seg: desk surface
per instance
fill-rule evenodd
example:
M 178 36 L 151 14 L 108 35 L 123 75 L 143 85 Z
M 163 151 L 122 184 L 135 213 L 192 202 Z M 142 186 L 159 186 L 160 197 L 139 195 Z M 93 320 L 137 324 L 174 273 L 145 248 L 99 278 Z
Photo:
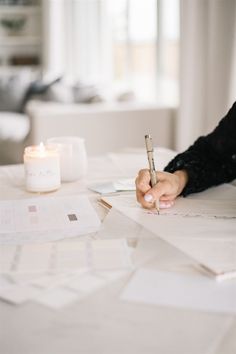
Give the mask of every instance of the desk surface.
M 122 354 L 232 354 L 236 352 L 236 317 L 226 316 L 194 311 L 124 302 L 119 299 L 120 292 L 128 279 L 123 278 L 99 290 L 86 298 L 58 311 L 54 311 L 30 302 L 17 308 L 0 301 L 0 354 Z M 87 181 L 81 181 L 65 184 L 54 195 L 67 195 L 75 193 L 85 193 L 89 195 L 92 201 L 96 201 L 97 195 L 87 190 L 86 183 L 108 180 L 120 177 L 135 175 L 139 166 L 133 162 L 138 161 L 139 153 L 132 155 L 126 153 L 126 163 L 130 158 L 130 163 L 123 167 L 117 163 L 122 156 L 112 156 L 90 159 L 89 164 L 89 173 Z M 0 166 L 0 199 L 13 199 L 35 197 L 25 191 L 23 181 L 23 166 Z M 181 257 L 172 249 L 168 250 L 160 241 L 157 263 L 161 264 L 162 260 L 174 257 L 181 262 Z M 101 220 L 107 215 L 103 208 L 94 203 Z M 119 227 L 119 220 L 117 220 L 118 225 L 110 226 L 109 232 Z

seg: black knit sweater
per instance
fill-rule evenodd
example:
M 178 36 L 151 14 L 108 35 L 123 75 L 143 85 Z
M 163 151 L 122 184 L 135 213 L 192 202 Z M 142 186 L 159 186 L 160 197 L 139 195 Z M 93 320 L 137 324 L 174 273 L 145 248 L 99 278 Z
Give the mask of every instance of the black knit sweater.
M 231 181 L 236 178 L 236 101 L 227 114 L 220 122 L 213 132 L 206 136 L 203 136 L 197 139 L 193 145 L 188 148 L 185 152 L 179 154 L 166 166 L 165 170 L 172 173 L 177 170 L 186 170 L 188 174 L 189 178 L 188 182 L 182 193 L 183 196 L 187 196 L 188 194 L 202 191 L 212 186 Z

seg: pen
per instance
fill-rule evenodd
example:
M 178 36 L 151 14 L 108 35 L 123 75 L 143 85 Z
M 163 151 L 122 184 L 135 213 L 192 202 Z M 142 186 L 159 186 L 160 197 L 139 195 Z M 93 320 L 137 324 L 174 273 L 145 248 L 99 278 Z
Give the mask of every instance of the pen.
M 158 182 L 155 168 L 154 157 L 154 152 L 152 140 L 151 135 L 145 135 L 145 141 L 147 154 L 149 165 L 150 174 L 151 182 L 151 187 L 154 187 Z M 155 204 L 158 214 L 160 213 L 159 202 L 158 198 L 155 203 Z

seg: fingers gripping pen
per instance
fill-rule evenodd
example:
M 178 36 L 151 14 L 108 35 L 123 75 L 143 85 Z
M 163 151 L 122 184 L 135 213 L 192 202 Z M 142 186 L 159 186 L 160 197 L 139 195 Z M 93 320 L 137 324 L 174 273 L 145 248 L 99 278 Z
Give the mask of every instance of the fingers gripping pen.
M 153 188 L 158 182 L 158 181 L 156 173 L 154 158 L 154 152 L 152 140 L 151 135 L 145 135 L 145 141 L 147 154 L 149 166 L 150 173 L 151 185 Z M 157 199 L 155 203 L 156 208 L 159 215 L 160 210 L 159 205 L 159 199 Z

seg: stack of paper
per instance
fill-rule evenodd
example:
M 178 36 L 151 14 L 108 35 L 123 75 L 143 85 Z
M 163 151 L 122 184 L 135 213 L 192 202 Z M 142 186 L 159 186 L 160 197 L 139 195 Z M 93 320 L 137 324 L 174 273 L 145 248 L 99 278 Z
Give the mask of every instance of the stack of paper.
M 58 308 L 77 300 L 81 299 L 102 287 L 124 275 L 132 269 L 129 247 L 124 239 L 110 240 L 73 241 L 69 242 L 39 244 L 17 245 L 0 245 L 0 271 L 3 273 L 0 277 L 0 298 L 11 303 L 20 304 L 30 300 L 35 301 L 53 308 Z
M 132 258 L 135 267 L 142 267 L 137 270 L 124 289 L 121 294 L 122 300 L 153 305 L 164 306 L 168 306 L 198 311 L 203 311 L 217 313 L 232 314 L 236 314 L 236 279 L 228 280 L 224 282 L 217 282 L 214 278 L 206 276 L 206 274 L 196 268 L 196 262 L 162 239 L 157 237 L 141 225 L 135 222 L 115 209 L 112 209 L 104 221 L 104 231 L 100 231 L 101 236 L 108 237 L 117 236 L 118 229 L 121 234 L 126 234 L 126 237 L 136 238 L 136 246 L 132 254 Z M 219 265 L 220 248 L 220 244 L 217 250 L 213 248 L 211 256 L 215 251 L 215 257 Z M 226 265 L 226 260 L 221 257 L 222 263 Z M 205 249 L 210 249 L 210 245 L 206 245 Z M 203 243 L 200 250 L 204 251 Z M 196 243 L 194 243 L 192 248 L 196 248 Z M 195 239 L 191 238 L 189 243 Z
M 167 210 L 163 209 L 159 215 L 154 211 L 145 210 L 138 205 L 135 195 L 125 195 L 105 197 L 102 199 L 109 205 L 111 205 L 122 213 L 130 218 L 161 238 L 185 253 L 204 266 L 205 270 L 222 279 L 230 274 L 236 276 L 236 204 L 235 200 L 236 192 L 236 188 L 232 186 L 227 187 L 231 189 L 231 193 L 227 200 L 222 198 L 225 193 L 225 186 L 214 187 L 214 194 L 216 199 L 204 199 L 204 193 L 201 193 L 201 199 L 185 198 L 178 198 L 174 207 Z M 210 193 L 207 190 L 206 195 Z

